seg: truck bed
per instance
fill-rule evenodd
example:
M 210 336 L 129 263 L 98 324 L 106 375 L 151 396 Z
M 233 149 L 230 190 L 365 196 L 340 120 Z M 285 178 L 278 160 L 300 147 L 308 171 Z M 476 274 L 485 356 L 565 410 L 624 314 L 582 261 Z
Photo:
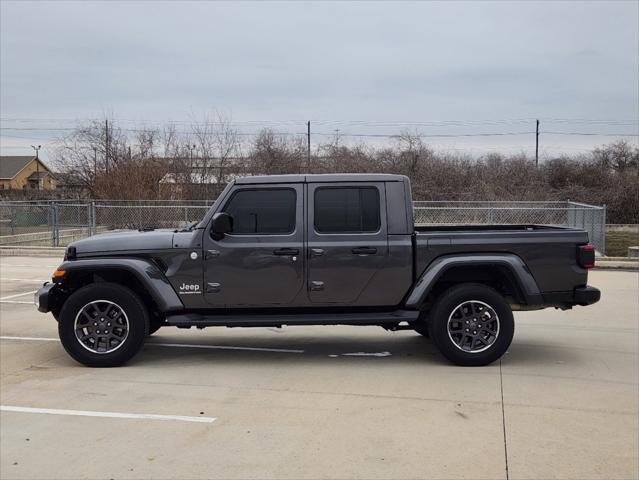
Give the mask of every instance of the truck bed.
M 433 260 L 443 255 L 470 253 L 512 253 L 523 259 L 539 286 L 541 292 L 553 292 L 562 291 L 568 285 L 587 285 L 587 270 L 576 266 L 577 245 L 588 244 L 588 234 L 582 230 L 565 227 L 542 225 L 435 225 L 435 226 L 415 226 L 415 267 L 418 278 Z

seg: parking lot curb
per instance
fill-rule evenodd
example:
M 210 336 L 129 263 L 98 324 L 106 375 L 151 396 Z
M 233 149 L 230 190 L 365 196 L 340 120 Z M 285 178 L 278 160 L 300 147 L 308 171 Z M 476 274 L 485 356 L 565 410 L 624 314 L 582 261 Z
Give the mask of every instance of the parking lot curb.
M 607 270 L 614 270 L 618 269 L 631 270 L 639 270 L 639 258 L 617 257 L 596 257 L 595 267 L 596 269 Z
M 620 269 L 627 270 L 639 271 L 639 262 L 629 261 L 607 261 L 605 262 L 597 262 L 595 265 L 595 269 L 600 270 L 616 270 Z

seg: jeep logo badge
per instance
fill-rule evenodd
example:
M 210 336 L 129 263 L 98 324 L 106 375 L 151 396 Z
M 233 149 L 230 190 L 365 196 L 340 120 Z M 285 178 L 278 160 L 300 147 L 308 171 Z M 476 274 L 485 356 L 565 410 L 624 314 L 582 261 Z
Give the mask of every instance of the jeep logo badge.
M 199 294 L 201 293 L 199 284 L 187 284 L 183 283 L 183 284 L 179 286 L 179 293 L 180 295 L 191 294 Z

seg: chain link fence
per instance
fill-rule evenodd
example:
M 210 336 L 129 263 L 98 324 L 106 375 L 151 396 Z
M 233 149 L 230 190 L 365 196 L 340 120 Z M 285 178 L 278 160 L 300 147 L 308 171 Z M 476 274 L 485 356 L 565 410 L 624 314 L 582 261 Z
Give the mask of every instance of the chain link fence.
M 590 241 L 601 254 L 605 254 L 605 237 L 606 207 L 568 201 L 524 202 L 493 201 L 485 202 L 461 201 L 456 202 L 442 201 L 414 201 L 414 208 L 415 223 L 419 225 L 444 225 L 475 224 L 526 225 L 535 224 L 581 228 L 588 232 Z
M 107 231 L 125 229 L 172 228 L 182 228 L 201 220 L 214 200 L 192 201 L 135 201 L 97 201 L 57 200 L 42 202 L 0 202 L 0 245 L 65 246 L 78 239 Z M 575 202 L 469 202 L 415 201 L 414 206 L 415 223 L 419 225 L 500 224 L 541 224 L 582 228 L 589 233 L 590 240 L 601 254 L 605 253 L 605 230 L 606 208 Z

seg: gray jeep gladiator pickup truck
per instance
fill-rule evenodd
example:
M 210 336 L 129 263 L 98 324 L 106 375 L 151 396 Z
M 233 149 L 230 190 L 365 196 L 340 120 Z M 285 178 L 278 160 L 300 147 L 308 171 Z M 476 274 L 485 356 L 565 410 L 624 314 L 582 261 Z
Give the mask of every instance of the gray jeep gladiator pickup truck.
M 200 223 L 184 230 L 124 231 L 97 235 L 71 244 L 52 279 L 37 292 L 35 300 L 40 312 L 51 312 L 57 320 L 61 344 L 74 359 L 88 366 L 103 367 L 123 365 L 140 350 L 147 336 L 164 326 L 189 327 L 279 327 L 283 325 L 377 325 L 389 330 L 410 329 L 430 338 L 447 359 L 458 365 L 486 365 L 500 358 L 510 346 L 514 331 L 513 310 L 530 310 L 554 307 L 564 309 L 598 302 L 601 292 L 587 284 L 587 272 L 594 264 L 594 250 L 585 231 L 567 228 L 531 225 L 414 226 L 410 181 L 405 176 L 382 174 L 333 174 L 241 177 L 229 183 Z

